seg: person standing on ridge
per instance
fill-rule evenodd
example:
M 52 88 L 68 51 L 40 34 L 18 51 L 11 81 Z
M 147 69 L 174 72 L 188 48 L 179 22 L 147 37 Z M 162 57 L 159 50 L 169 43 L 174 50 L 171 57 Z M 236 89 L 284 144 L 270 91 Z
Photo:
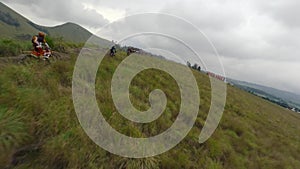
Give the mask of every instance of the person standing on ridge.
M 111 50 L 110 48 L 110 55 L 111 57 L 115 56 L 116 52 L 116 50 L 115 46 L 112 46 Z

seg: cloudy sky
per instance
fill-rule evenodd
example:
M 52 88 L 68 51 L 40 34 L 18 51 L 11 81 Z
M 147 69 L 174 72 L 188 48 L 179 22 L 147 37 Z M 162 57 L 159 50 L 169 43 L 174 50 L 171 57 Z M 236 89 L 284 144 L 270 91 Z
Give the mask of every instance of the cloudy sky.
M 101 27 L 116 20 L 129 15 L 147 12 L 160 12 L 175 15 L 184 18 L 199 28 L 213 43 L 221 56 L 226 75 L 233 78 L 257 83 L 300 94 L 300 31 L 300 0 L 275 0 L 271 1 L 251 0 L 214 0 L 210 1 L 200 0 L 188 0 L 184 1 L 170 0 L 151 0 L 153 1 L 139 0 L 124 1 L 118 0 L 83 0 L 79 1 L 71 0 L 66 1 L 56 0 L 41 0 L 37 1 L 33 0 L 0 0 L 27 18 L 38 24 L 50 26 L 61 24 L 65 22 L 75 22 L 95 33 Z M 191 36 L 190 32 L 182 31 L 183 36 Z

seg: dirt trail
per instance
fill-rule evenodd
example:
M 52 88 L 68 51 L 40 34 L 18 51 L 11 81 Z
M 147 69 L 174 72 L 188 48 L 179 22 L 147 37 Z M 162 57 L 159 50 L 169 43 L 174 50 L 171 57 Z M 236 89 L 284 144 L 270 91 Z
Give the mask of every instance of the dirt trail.
M 30 55 L 31 51 L 24 51 L 23 54 L 21 54 L 17 56 L 1 57 L 0 58 L 0 65 L 11 63 L 16 63 L 16 64 L 20 62 L 24 57 L 28 56 L 27 60 L 31 59 Z M 53 51 L 52 50 L 53 56 L 54 58 L 58 60 L 66 60 L 70 59 L 70 57 L 71 53 L 74 53 L 72 52 L 68 53 L 64 53 Z

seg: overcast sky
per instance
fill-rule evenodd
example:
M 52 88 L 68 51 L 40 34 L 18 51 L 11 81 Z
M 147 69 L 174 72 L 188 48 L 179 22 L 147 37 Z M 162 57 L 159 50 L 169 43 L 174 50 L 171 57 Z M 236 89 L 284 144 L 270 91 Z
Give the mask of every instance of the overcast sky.
M 271 1 L 251 0 L 188 0 L 184 1 L 168 0 L 160 1 L 162 0 L 133 0 L 129 1 L 113 0 L 83 0 L 79 1 L 71 0 L 66 1 L 56 0 L 41 0 L 37 1 L 33 0 L 0 0 L 27 18 L 38 24 L 42 25 L 51 26 L 61 24 L 65 22 L 75 22 L 95 33 L 101 27 L 120 18 L 134 14 L 146 12 L 160 12 L 175 15 L 183 18 L 189 21 L 195 25 L 205 33 L 215 46 L 221 56 L 226 75 L 233 78 L 265 85 L 300 94 L 300 17 L 300 0 L 275 0 Z M 189 32 L 183 32 L 183 35 L 190 36 Z

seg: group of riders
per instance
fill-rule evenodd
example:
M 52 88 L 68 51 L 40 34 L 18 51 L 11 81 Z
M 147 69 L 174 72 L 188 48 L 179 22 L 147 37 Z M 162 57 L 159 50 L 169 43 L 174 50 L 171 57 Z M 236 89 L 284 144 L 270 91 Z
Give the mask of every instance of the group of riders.
M 127 49 L 127 56 L 128 56 L 132 53 L 138 52 L 139 50 L 137 48 L 129 47 Z M 116 52 L 116 47 L 114 46 L 112 46 L 110 50 L 110 55 L 111 57 L 115 56 Z
M 50 47 L 46 41 L 46 34 L 42 32 L 39 32 L 38 35 L 34 35 L 32 38 L 32 44 L 34 49 L 31 54 L 34 57 L 39 58 L 43 58 L 44 60 L 49 59 L 49 58 L 51 55 L 51 49 Z M 137 50 L 135 48 L 129 47 L 127 49 L 127 53 L 128 57 L 131 53 L 137 52 Z M 115 56 L 116 52 L 116 47 L 114 46 L 112 46 L 110 50 L 110 55 L 111 57 Z

